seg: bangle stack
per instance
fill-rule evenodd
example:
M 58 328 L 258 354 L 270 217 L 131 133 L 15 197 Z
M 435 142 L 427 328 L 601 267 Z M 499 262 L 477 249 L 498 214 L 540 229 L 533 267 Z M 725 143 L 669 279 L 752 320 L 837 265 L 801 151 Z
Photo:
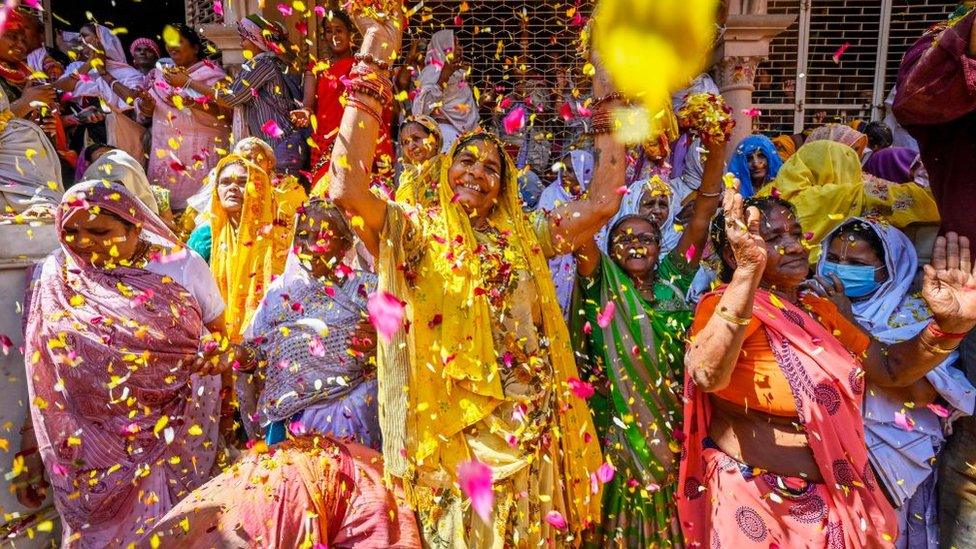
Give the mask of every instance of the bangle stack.
M 613 133 L 617 127 L 617 122 L 610 106 L 611 102 L 622 100 L 623 96 L 618 92 L 613 92 L 594 101 L 592 108 L 591 122 L 592 124 L 591 135 L 603 135 Z
M 724 307 L 715 309 L 715 314 L 720 318 L 732 324 L 743 327 L 748 326 L 751 322 L 753 317 L 751 315 L 743 318 L 731 314 Z
M 928 331 L 937 338 L 944 339 L 951 339 L 960 340 L 966 337 L 967 333 L 957 333 L 945 332 L 940 329 L 934 321 L 931 321 L 927 326 Z
M 357 109 L 374 118 L 378 124 L 383 124 L 381 110 L 383 105 L 391 104 L 393 98 L 392 83 L 386 72 L 389 65 L 378 61 L 372 54 L 360 54 L 356 56 L 358 61 L 350 75 L 351 79 L 346 83 L 346 102 Z M 376 101 L 381 105 L 379 111 L 363 100 L 368 97 Z

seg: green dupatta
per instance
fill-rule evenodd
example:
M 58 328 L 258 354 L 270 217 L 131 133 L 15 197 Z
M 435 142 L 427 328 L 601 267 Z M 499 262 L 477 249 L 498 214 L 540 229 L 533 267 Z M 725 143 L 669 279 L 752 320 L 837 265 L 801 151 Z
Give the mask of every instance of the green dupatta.
M 682 546 L 673 494 L 678 472 L 678 445 L 671 433 L 680 427 L 685 333 L 691 323 L 693 313 L 683 301 L 694 275 L 684 271 L 670 255 L 659 266 L 653 305 L 643 299 L 627 276 L 611 259 L 603 254 L 599 271 L 592 279 L 581 279 L 574 294 L 571 321 L 578 354 L 588 362 L 590 377 L 599 391 L 590 400 L 596 426 L 607 457 L 617 470 L 614 479 L 605 486 L 601 538 L 587 544 L 597 546 L 610 541 L 627 547 Z M 599 327 L 598 316 L 610 301 L 614 303 L 615 311 L 606 328 Z

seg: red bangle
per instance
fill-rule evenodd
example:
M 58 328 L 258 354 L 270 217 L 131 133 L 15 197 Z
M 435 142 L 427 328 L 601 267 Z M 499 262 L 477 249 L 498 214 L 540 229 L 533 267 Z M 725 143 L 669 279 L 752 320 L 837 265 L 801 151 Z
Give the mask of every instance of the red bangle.
M 969 333 L 955 333 L 945 332 L 938 328 L 937 324 L 933 321 L 928 324 L 927 329 L 935 336 L 939 338 L 952 339 L 960 340 L 966 337 Z

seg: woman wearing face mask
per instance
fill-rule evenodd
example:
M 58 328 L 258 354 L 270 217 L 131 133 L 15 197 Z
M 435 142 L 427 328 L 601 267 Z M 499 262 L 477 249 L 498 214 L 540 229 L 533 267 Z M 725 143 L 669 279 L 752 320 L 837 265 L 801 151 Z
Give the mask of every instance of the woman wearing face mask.
M 596 539 L 586 540 L 594 546 L 647 547 L 683 547 L 674 499 L 678 470 L 678 442 L 673 432 L 681 425 L 680 390 L 683 375 L 684 333 L 692 322 L 692 312 L 685 300 L 707 240 L 709 222 L 718 205 L 722 187 L 723 145 L 710 146 L 700 190 L 701 194 L 675 248 L 661 255 L 661 231 L 657 222 L 636 212 L 619 218 L 610 227 L 608 249 L 599 250 L 595 240 L 575 253 L 580 278 L 571 308 L 571 333 L 578 335 L 577 356 L 589 356 L 590 378 L 598 392 L 589 401 L 604 452 L 616 470 L 612 481 L 605 487 L 602 518 Z M 623 426 L 613 419 L 625 417 L 634 418 Z
M 24 444 L 37 443 L 21 450 L 31 479 L 18 488 L 18 500 L 33 508 L 43 501 L 43 484 L 37 458 L 41 457 L 62 521 L 64 545 L 84 547 L 120 547 L 137 540 L 143 530 L 189 492 L 208 479 L 217 453 L 220 373 L 229 369 L 239 350 L 232 345 L 221 351 L 223 302 L 205 263 L 193 252 L 175 252 L 179 242 L 154 214 L 119 184 L 88 180 L 67 191 L 54 219 L 62 245 L 41 266 L 27 304 L 26 338 L 27 375 L 33 423 L 25 428 Z
M 230 130 L 227 113 L 215 105 L 197 102 L 201 95 L 186 86 L 191 79 L 210 87 L 226 78 L 226 74 L 220 66 L 206 59 L 202 39 L 193 29 L 181 24 L 171 26 L 176 32 L 178 42 L 165 44 L 174 65 L 152 69 L 148 76 L 149 86 L 141 95 L 138 104 L 141 115 L 152 120 L 152 143 L 148 157 L 148 175 L 153 184 L 170 189 L 172 209 L 180 211 L 186 208 L 188 198 L 199 190 L 206 176 L 219 160 L 217 150 L 226 148 Z M 175 140 L 178 146 L 174 148 L 171 144 Z
M 756 191 L 758 196 L 778 196 L 790 202 L 795 206 L 799 222 L 807 233 L 808 241 L 812 246 L 810 253 L 812 263 L 819 257 L 819 244 L 826 235 L 850 217 L 861 216 L 883 218 L 896 227 L 904 227 L 912 223 L 939 222 L 938 208 L 930 191 L 915 184 L 895 184 L 875 178 L 865 178 L 858 155 L 850 146 L 828 140 L 819 140 L 805 144 L 783 164 L 774 182 Z
M 283 271 L 286 253 L 281 253 L 281 246 L 289 244 L 273 231 L 277 203 L 270 179 L 262 169 L 240 156 L 232 154 L 222 158 L 215 169 L 216 182 L 209 209 L 209 223 L 195 229 L 186 244 L 208 261 L 227 307 L 225 314 L 228 338 L 238 343 L 243 336 L 243 332 L 261 301 L 265 290 L 272 279 Z
M 862 408 L 865 383 L 886 387 L 907 387 L 939 365 L 976 323 L 976 276 L 970 259 L 968 239 L 952 233 L 936 240 L 932 265 L 926 267 L 922 295 L 934 318 L 916 336 L 891 344 L 879 341 L 843 315 L 832 302 L 801 290 L 809 269 L 803 228 L 789 203 L 774 197 L 754 198 L 744 203 L 738 193 L 727 193 L 713 232 L 723 263 L 719 278 L 727 284 L 703 297 L 697 308 L 686 358 L 683 457 L 677 498 L 683 532 L 688 545 L 767 548 L 771 545 L 819 547 L 888 547 L 898 534 L 898 521 L 871 468 L 863 431 Z
M 399 179 L 395 199 L 400 202 L 420 205 L 426 207 L 436 200 L 437 190 L 429 186 L 421 185 L 420 182 L 430 179 L 428 172 L 439 169 L 438 161 L 442 145 L 442 138 L 439 125 L 433 118 L 425 115 L 408 116 L 399 133 L 400 148 L 402 152 L 401 165 L 402 169 Z
M 560 546 L 578 543 L 589 524 L 599 519 L 601 486 L 589 484 L 602 462 L 588 406 L 568 388 L 578 373 L 546 259 L 575 249 L 594 236 L 619 206 L 620 195 L 613 191 L 623 183 L 624 151 L 613 139 L 612 109 L 617 105 L 605 75 L 598 71 L 594 83 L 597 157 L 592 186 L 585 198 L 563 206 L 548 215 L 525 213 L 519 200 L 514 164 L 496 137 L 481 131 L 464 136 L 452 146 L 439 171 L 421 183 L 437 187 L 437 202 L 422 212 L 406 204 L 379 199 L 370 191 L 369 174 L 359 167 L 373 159 L 380 104 L 372 92 L 392 101 L 392 83 L 383 67 L 366 63 L 356 67 L 382 85 L 379 90 L 365 89 L 371 84 L 361 76 L 347 85 L 352 100 L 347 104 L 332 158 L 345 158 L 346 169 L 332 162 L 328 190 L 339 208 L 356 223 L 351 223 L 376 258 L 380 289 L 385 308 L 395 315 L 402 310 L 409 331 L 395 323 L 381 340 L 378 356 L 380 414 L 386 471 L 404 481 L 416 507 L 426 543 L 452 547 L 499 547 L 507 544 Z M 388 62 L 401 33 L 391 24 L 363 18 L 364 52 Z M 485 522 L 468 503 L 459 485 L 472 469 L 490 481 L 495 500 L 492 517 Z
M 366 297 L 375 291 L 376 276 L 360 269 L 349 256 L 355 256 L 354 238 L 341 213 L 321 199 L 312 199 L 299 215 L 294 246 L 283 274 L 272 282 L 245 333 L 246 343 L 256 350 L 257 360 L 241 365 L 241 371 L 253 372 L 249 385 L 259 397 L 255 404 L 252 397 L 242 398 L 241 412 L 250 436 L 263 436 L 270 445 L 284 440 L 286 431 L 293 436 L 313 431 L 381 450 L 376 390 L 375 357 L 376 334 L 366 315 Z
M 757 134 L 745 138 L 736 149 L 728 164 L 727 170 L 737 177 L 741 183 L 741 191 L 743 196 L 748 198 L 775 179 L 783 163 L 777 151 L 775 144 L 766 136 Z
M 348 15 L 341 11 L 331 11 L 323 22 L 324 34 L 331 57 L 328 62 L 328 68 L 320 73 L 317 80 L 314 103 L 311 109 L 316 119 L 315 131 L 313 137 L 316 146 L 312 148 L 311 157 L 313 181 L 317 180 L 328 171 L 329 157 L 343 113 L 342 98 L 345 92 L 344 80 L 348 79 L 354 63 L 354 43 L 355 27 Z M 395 160 L 392 142 L 389 136 L 389 131 L 392 118 L 392 109 L 386 105 L 383 110 L 383 126 L 379 140 L 375 163 L 379 173 L 392 173 Z
M 952 353 L 939 365 L 913 384 L 903 388 L 887 388 L 869 384 L 864 403 L 865 436 L 873 469 L 897 511 L 900 529 L 898 547 L 938 547 L 938 526 L 935 469 L 951 420 L 972 413 L 976 398 L 976 391 L 962 372 L 953 366 L 959 355 Z M 917 269 L 916 251 L 910 240 L 899 229 L 862 219 L 853 219 L 840 226 L 824 240 L 816 284 L 810 285 L 820 295 L 835 302 L 840 310 L 848 313 L 875 337 L 888 344 L 904 341 L 925 330 L 933 316 L 924 301 L 908 292 Z

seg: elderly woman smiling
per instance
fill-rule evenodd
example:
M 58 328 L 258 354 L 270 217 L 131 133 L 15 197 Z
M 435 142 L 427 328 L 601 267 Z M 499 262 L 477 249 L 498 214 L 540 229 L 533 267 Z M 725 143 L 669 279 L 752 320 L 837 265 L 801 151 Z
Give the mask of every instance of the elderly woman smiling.
M 831 300 L 799 292 L 809 270 L 802 229 L 789 202 L 770 197 L 749 201 L 746 212 L 740 194 L 728 192 L 713 235 L 724 264 L 719 277 L 727 284 L 703 298 L 696 313 L 691 346 L 686 356 L 686 394 L 683 461 L 680 475 L 679 514 L 687 542 L 707 546 L 740 547 L 798 546 L 817 547 L 857 547 L 890 545 L 898 534 L 898 521 L 869 464 L 861 414 L 865 382 L 882 387 L 909 386 L 944 360 L 976 323 L 976 285 L 968 239 L 950 233 L 936 241 L 932 264 L 926 266 L 922 295 L 934 319 L 915 336 L 898 343 L 884 344 L 841 315 Z

